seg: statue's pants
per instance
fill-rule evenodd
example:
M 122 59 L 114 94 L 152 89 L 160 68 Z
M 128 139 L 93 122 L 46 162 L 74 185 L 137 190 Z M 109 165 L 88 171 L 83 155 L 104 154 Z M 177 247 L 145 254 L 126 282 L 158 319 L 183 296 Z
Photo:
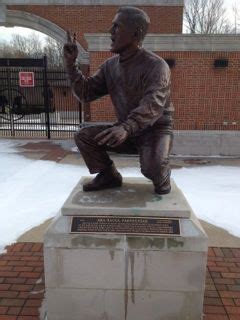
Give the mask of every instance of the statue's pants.
M 76 144 L 85 161 L 90 173 L 97 173 L 107 168 L 113 163 L 108 154 L 107 151 L 111 151 L 121 153 L 139 153 L 141 171 L 143 175 L 153 181 L 155 185 L 161 186 L 169 182 L 170 177 L 169 154 L 171 150 L 173 138 L 172 130 L 172 126 L 168 125 L 159 127 L 153 127 L 144 130 L 142 134 L 138 136 L 129 138 L 119 146 L 114 148 L 104 145 L 102 146 L 98 145 L 94 138 L 97 134 L 106 129 L 111 127 L 111 125 L 95 125 L 79 129 L 74 136 Z

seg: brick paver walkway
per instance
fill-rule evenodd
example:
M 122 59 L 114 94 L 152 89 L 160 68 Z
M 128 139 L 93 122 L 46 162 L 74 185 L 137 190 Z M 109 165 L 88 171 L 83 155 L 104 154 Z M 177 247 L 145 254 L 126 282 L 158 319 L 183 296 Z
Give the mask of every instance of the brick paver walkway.
M 7 252 L 0 256 L 0 320 L 39 320 L 39 311 L 44 295 L 44 278 L 43 255 L 43 245 L 40 243 L 18 243 L 7 247 Z M 240 249 L 228 248 L 209 248 L 204 307 L 204 320 L 240 320 Z
M 41 243 L 18 243 L 7 247 L 7 253 L 0 256 L 0 320 L 39 320 L 39 311 L 44 295 L 44 289 L 43 246 Z
M 61 145 L 55 144 L 51 141 L 42 141 L 40 142 L 29 142 L 19 147 L 19 149 L 23 152 L 28 152 L 26 151 L 35 152 L 42 152 L 43 154 L 44 155 L 39 158 L 42 160 L 46 160 L 58 162 L 62 160 L 66 155 L 71 154 L 72 154 L 72 152 L 61 147 Z
M 208 257 L 208 262 L 206 284 L 204 308 L 205 316 L 204 320 L 240 320 L 240 249 L 230 248 L 209 248 Z

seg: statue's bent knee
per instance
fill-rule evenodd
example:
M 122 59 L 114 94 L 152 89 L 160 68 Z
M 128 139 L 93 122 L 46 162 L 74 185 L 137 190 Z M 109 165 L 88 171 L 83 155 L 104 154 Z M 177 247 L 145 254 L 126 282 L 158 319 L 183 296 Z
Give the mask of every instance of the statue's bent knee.
M 89 128 L 82 128 L 80 129 L 74 133 L 74 138 L 75 142 L 82 141 L 84 141 L 88 140 L 91 136 Z
M 168 158 L 164 159 L 164 158 L 161 159 L 162 158 L 158 159 L 157 163 L 153 164 L 154 163 L 142 163 L 141 166 L 141 172 L 144 176 L 153 181 L 157 180 L 161 180 L 162 177 L 166 175 L 166 171 L 169 172 L 169 160 Z

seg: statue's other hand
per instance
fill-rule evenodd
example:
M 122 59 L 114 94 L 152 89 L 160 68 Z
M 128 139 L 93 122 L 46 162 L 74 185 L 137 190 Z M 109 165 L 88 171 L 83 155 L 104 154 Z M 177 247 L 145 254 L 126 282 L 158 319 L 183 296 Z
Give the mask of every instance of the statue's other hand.
M 121 144 L 126 140 L 128 136 L 128 132 L 124 129 L 124 127 L 120 125 L 121 126 L 114 126 L 101 132 L 94 138 L 100 146 L 101 145 L 106 145 L 112 147 L 116 147 Z
M 73 39 L 71 36 L 69 31 L 67 31 L 67 42 L 64 44 L 63 49 L 63 55 L 65 60 L 67 64 L 70 63 L 75 63 L 75 61 L 78 55 L 78 49 L 76 43 L 76 35 L 74 32 Z

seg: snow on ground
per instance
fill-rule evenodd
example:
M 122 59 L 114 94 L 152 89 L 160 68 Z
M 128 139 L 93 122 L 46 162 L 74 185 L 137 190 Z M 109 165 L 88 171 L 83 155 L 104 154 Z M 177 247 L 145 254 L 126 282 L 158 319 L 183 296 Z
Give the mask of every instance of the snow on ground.
M 49 161 L 27 159 L 19 154 L 16 148 L 16 141 L 0 140 L 0 147 L 0 253 L 7 244 L 12 243 L 22 234 L 33 227 L 40 224 L 57 213 L 73 188 L 77 183 L 82 175 L 88 175 L 87 168 L 74 165 L 61 164 Z M 216 166 L 207 166 L 203 167 L 185 168 L 173 170 L 172 176 L 184 193 L 197 216 L 202 219 L 227 230 L 231 233 L 240 237 L 240 206 L 239 202 L 240 188 L 240 170 L 238 167 Z M 141 176 L 140 172 L 138 168 L 125 168 L 119 171 L 125 176 Z
M 0 250 L 6 245 L 13 242 L 22 234 L 31 228 L 40 224 L 49 218 L 54 216 L 58 211 L 70 192 L 81 176 L 87 174 L 87 170 L 76 166 L 58 164 L 54 162 L 37 160 L 32 160 L 26 159 L 16 154 L 2 154 L 0 160 L 0 177 L 1 175 L 0 185 Z
M 240 237 L 240 203 L 239 199 L 240 193 L 240 167 L 220 166 L 204 166 L 206 167 L 183 168 L 179 170 L 173 170 L 172 176 L 179 187 L 183 192 L 190 204 L 197 217 L 219 227 L 223 228 L 233 235 Z

